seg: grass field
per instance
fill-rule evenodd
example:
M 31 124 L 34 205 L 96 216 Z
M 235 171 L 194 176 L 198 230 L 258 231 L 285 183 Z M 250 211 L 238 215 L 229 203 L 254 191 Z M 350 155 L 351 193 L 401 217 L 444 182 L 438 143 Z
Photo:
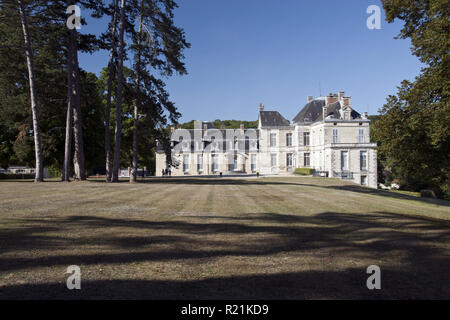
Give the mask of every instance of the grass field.
M 36 185 L 29 182 L 0 182 L 0 299 L 35 298 L 39 299 L 120 298 L 183 299 L 395 299 L 402 298 L 421 299 L 450 299 L 450 202 L 417 198 L 402 194 L 367 189 L 333 179 L 298 177 L 272 178 L 199 179 L 193 178 L 150 179 L 133 185 L 127 183 L 109 184 L 93 181 L 78 183 L 48 182 Z M 66 285 L 66 268 L 71 265 L 81 266 L 82 290 L 67 290 Z M 366 267 L 374 264 L 381 268 L 381 290 L 368 290 L 366 286 Z

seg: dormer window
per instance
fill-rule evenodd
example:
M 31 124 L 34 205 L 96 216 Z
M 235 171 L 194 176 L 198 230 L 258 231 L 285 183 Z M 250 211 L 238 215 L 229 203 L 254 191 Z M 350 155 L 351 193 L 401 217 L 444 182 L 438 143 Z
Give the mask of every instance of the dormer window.
M 344 119 L 345 120 L 351 120 L 351 109 L 349 107 L 345 107 L 343 111 Z

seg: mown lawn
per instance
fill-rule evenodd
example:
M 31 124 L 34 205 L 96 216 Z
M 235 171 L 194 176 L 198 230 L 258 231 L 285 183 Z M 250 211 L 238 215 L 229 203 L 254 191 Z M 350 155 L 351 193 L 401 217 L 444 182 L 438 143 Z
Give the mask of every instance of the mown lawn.
M 127 183 L 111 184 L 92 181 L 80 183 L 48 182 L 36 185 L 29 182 L 0 182 L 0 299 L 35 298 L 39 299 L 108 298 L 193 299 L 347 299 L 450 298 L 450 202 L 427 200 L 397 193 L 371 190 L 333 179 L 298 177 L 279 178 L 191 179 L 185 178 L 149 179 L 133 185 Z M 66 268 L 71 265 L 81 266 L 82 290 L 67 290 L 66 285 Z M 368 290 L 366 286 L 366 267 L 374 264 L 381 268 L 382 290 Z

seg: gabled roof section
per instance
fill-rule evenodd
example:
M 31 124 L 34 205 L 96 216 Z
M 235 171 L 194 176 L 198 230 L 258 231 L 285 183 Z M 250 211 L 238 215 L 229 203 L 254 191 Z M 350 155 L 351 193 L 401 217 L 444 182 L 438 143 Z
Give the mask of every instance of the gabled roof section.
M 316 99 L 306 104 L 303 108 L 296 116 L 293 120 L 294 123 L 313 122 L 318 121 L 318 116 L 322 117 L 322 109 L 325 105 L 325 100 L 320 99 Z
M 260 115 L 261 126 L 264 127 L 283 127 L 290 126 L 290 122 L 286 119 L 277 111 L 260 111 Z
M 316 99 L 304 105 L 304 107 L 297 115 L 293 120 L 293 123 L 312 123 L 323 120 L 323 108 L 326 102 L 324 99 Z M 341 112 L 341 103 L 338 101 L 328 105 L 327 110 L 327 116 L 331 116 L 335 119 L 342 119 Z M 351 109 L 351 118 L 356 119 L 361 117 L 361 115 L 353 109 Z

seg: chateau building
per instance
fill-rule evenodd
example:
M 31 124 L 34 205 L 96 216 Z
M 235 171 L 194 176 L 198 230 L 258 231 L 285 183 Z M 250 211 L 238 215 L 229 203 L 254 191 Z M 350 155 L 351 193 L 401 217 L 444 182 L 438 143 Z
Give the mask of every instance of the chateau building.
M 377 154 L 376 143 L 370 143 L 370 121 L 365 113 L 361 115 L 351 107 L 351 98 L 344 95 L 344 91 L 338 93 L 316 98 L 309 96 L 306 104 L 291 122 L 286 119 L 277 111 L 267 111 L 260 105 L 257 129 L 247 128 L 233 129 L 213 128 L 211 123 L 196 121 L 194 130 L 172 129 L 171 140 L 171 163 L 167 158 L 162 146 L 158 143 L 156 158 L 156 174 L 161 176 L 164 169 L 170 167 L 171 175 L 177 176 L 186 175 L 209 175 L 238 173 L 243 174 L 275 174 L 294 172 L 296 168 L 313 168 L 318 175 L 349 180 L 361 185 L 377 188 Z

